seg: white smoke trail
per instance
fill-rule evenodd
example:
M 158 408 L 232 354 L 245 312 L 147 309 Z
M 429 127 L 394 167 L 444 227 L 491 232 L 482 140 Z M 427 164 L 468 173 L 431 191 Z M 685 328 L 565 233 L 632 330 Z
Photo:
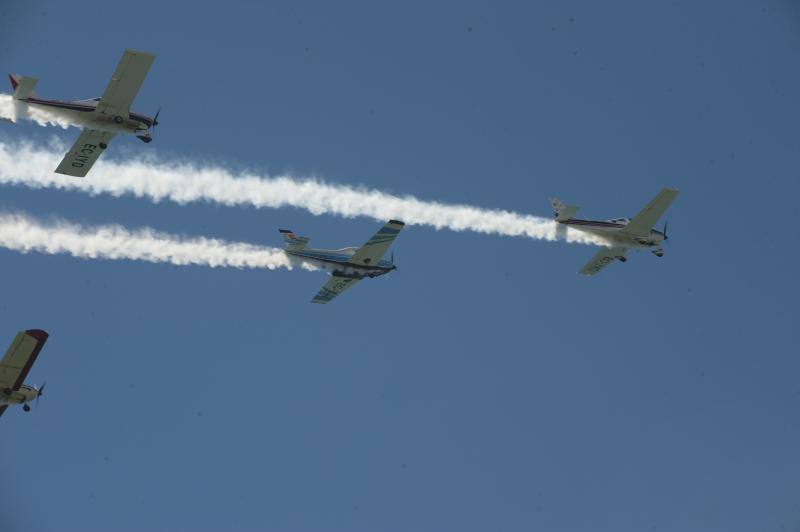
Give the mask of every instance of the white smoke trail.
M 53 173 L 63 155 L 63 151 L 35 146 L 28 143 L 8 143 L 0 141 L 0 184 L 16 184 L 35 188 L 46 187 L 68 190 L 77 190 L 91 194 L 109 194 L 116 197 L 128 194 L 158 202 L 166 199 L 180 204 L 202 201 L 213 202 L 231 206 L 250 206 L 261 208 L 298 207 L 316 215 L 333 214 L 348 217 L 364 216 L 384 221 L 390 218 L 400 219 L 411 225 L 424 225 L 458 231 L 468 230 L 482 233 L 604 245 L 604 240 L 560 226 L 550 219 L 499 210 L 491 210 L 465 205 L 455 205 L 420 200 L 411 196 L 397 196 L 376 190 L 329 184 L 315 180 L 299 180 L 288 177 L 268 177 L 245 173 L 234 173 L 222 167 L 155 159 L 117 161 L 112 159 L 100 160 L 85 180 Z
M 82 127 L 80 123 L 76 120 L 70 120 L 51 111 L 45 108 L 31 105 L 14 100 L 11 95 L 0 93 L 0 119 L 4 119 L 15 123 L 21 119 L 33 121 L 42 126 L 57 126 L 65 129 L 71 126 Z
M 133 231 L 117 225 L 87 227 L 61 220 L 49 224 L 22 213 L 0 213 L 0 247 L 27 253 L 33 251 L 49 254 L 68 254 L 78 258 L 119 260 L 124 259 L 178 265 L 201 265 L 213 267 L 261 268 L 273 270 L 277 268 L 291 269 L 296 266 L 306 269 L 315 269 L 306 263 L 300 263 L 290 258 L 280 249 L 256 246 L 244 243 L 235 243 L 201 237 L 188 238 L 156 231 L 147 227 Z

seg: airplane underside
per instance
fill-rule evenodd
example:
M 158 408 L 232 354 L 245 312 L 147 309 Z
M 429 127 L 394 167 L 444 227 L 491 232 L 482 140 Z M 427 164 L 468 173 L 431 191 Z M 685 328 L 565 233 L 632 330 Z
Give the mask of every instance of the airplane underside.
M 319 268 L 328 272 L 332 275 L 336 275 L 342 277 L 346 277 L 355 279 L 372 278 L 388 273 L 391 269 L 381 268 L 373 268 L 365 269 L 345 263 L 333 262 L 300 255 L 294 255 L 294 256 L 312 264 Z
M 619 233 L 624 226 L 612 227 L 585 225 L 566 223 L 572 229 L 588 233 L 602 238 L 608 241 L 610 245 L 626 247 L 626 248 L 639 250 L 644 249 L 648 249 L 658 256 L 663 256 L 663 251 L 659 243 L 653 240 L 636 238 Z
M 41 103 L 25 102 L 30 106 L 41 109 L 61 117 L 70 122 L 83 127 L 115 134 L 135 134 L 145 136 L 149 139 L 150 135 L 146 125 L 135 119 L 118 116 L 101 115 L 92 110 L 79 110 L 64 108 L 58 105 L 52 105 L 45 103 Z M 150 142 L 148 140 L 141 139 L 145 142 Z
M 23 386 L 18 390 L 4 389 L 0 391 L 0 405 L 9 405 L 24 404 L 23 408 L 26 412 L 31 408 L 26 404 L 37 398 L 37 392 L 28 386 Z

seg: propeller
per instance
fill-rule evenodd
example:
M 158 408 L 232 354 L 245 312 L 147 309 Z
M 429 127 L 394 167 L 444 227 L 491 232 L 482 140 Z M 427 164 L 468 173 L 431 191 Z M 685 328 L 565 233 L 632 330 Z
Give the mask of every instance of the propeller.
M 44 381 L 37 391 L 36 402 L 37 409 L 39 402 L 39 398 L 43 395 L 43 391 L 46 385 L 46 381 Z
M 672 243 L 669 239 L 667 231 L 668 227 L 668 223 L 666 220 L 664 226 L 662 233 L 663 232 L 664 237 L 663 240 L 670 246 L 672 246 Z
M 151 127 L 151 135 L 154 133 L 155 127 L 158 123 L 158 118 L 160 114 L 161 110 L 161 107 L 159 107 L 153 119 L 153 121 Z

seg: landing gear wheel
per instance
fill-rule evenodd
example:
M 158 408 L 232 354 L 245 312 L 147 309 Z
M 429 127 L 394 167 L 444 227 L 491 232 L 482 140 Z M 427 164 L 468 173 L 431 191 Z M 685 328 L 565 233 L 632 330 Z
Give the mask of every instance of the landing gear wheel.
M 115 116 L 113 119 L 114 122 L 118 124 L 122 124 L 124 121 L 124 119 L 120 116 Z
M 618 260 L 623 263 L 627 261 L 627 258 L 623 256 L 620 256 L 619 258 L 618 256 Z
M 28 412 L 32 409 L 31 408 L 28 404 L 24 404 L 23 406 L 23 410 L 24 412 Z
M 109 146 L 106 144 L 107 143 L 101 142 L 98 144 L 101 149 L 105 149 Z

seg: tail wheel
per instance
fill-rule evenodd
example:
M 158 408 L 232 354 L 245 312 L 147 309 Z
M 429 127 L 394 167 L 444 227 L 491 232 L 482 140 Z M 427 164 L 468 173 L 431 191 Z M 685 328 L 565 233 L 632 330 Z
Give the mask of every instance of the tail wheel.
M 24 404 L 23 406 L 23 410 L 24 412 L 28 412 L 32 409 L 31 408 L 28 404 Z

